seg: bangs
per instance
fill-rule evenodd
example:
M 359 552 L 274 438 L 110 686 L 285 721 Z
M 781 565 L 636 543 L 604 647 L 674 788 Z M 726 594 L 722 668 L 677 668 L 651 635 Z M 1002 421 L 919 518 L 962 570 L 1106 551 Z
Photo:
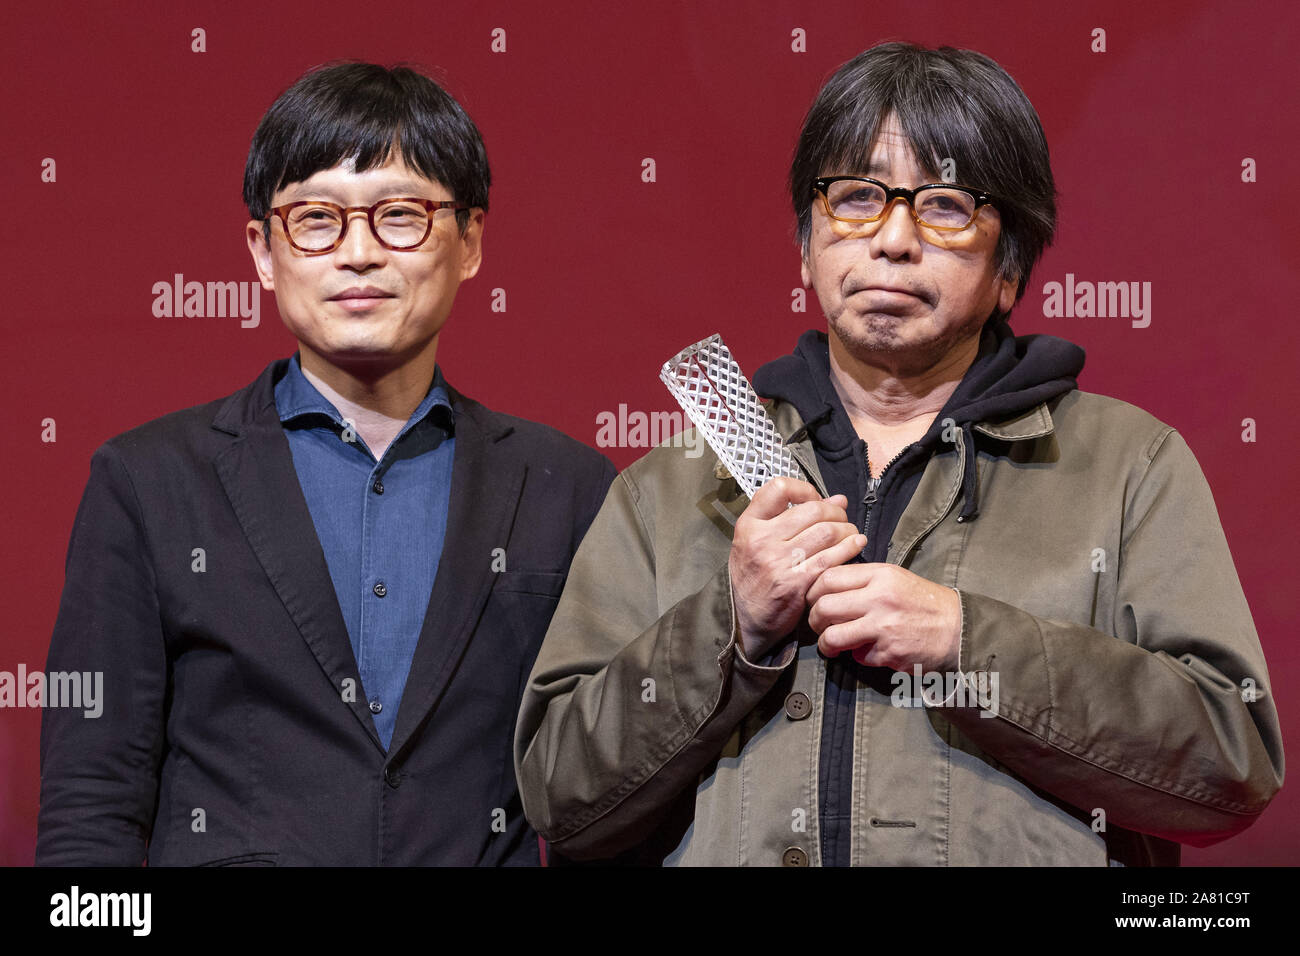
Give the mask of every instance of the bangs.
M 275 192 L 292 183 L 302 181 L 317 173 L 350 161 L 356 173 L 383 167 L 390 159 L 395 149 L 406 165 L 446 187 L 446 162 L 424 143 L 422 138 L 403 135 L 404 130 L 414 124 L 414 117 L 404 116 L 394 121 L 380 112 L 353 110 L 334 116 L 318 117 L 315 122 L 296 125 L 284 146 L 284 154 L 288 159 L 274 186 Z
M 455 200 L 487 211 L 490 172 L 480 132 L 458 103 L 432 80 L 404 66 L 390 70 L 373 64 L 348 63 L 324 67 L 305 76 L 275 101 L 256 131 L 245 170 L 244 199 L 254 220 L 266 218 L 274 194 L 289 185 L 350 161 L 356 173 L 377 169 L 398 154 L 408 167 L 450 191 Z M 460 209 L 456 215 L 463 227 L 469 212 Z
M 944 165 L 952 170 L 946 181 L 996 192 L 979 171 L 997 167 L 998 163 L 989 148 L 989 139 L 979 133 L 986 118 L 971 113 L 976 104 L 970 98 L 951 88 L 903 87 L 904 77 L 898 83 L 881 91 L 880 97 L 844 97 L 843 109 L 834 111 L 824 142 L 824 158 L 816 175 L 862 175 L 870 166 L 877 139 L 890 114 L 895 115 L 909 149 L 928 182 L 945 182 Z

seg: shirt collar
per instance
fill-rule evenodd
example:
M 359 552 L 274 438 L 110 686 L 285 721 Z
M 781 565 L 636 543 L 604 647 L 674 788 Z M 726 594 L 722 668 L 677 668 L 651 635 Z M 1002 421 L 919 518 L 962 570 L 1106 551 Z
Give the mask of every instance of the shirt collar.
M 322 415 L 342 428 L 345 424 L 340 413 L 307 378 L 301 368 L 299 356 L 296 352 L 289 360 L 285 374 L 274 386 L 275 403 L 280 421 L 284 424 L 307 415 Z M 434 376 L 429 389 L 424 398 L 408 420 L 398 437 L 433 413 L 435 421 L 450 431 L 454 429 L 454 411 L 450 403 L 446 383 L 439 366 L 435 364 Z

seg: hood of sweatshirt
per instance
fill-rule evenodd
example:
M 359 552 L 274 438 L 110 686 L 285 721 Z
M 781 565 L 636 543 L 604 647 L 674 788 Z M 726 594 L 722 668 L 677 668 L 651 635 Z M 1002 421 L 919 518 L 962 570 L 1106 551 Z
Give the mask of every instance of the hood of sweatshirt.
M 964 431 L 965 456 L 962 510 L 957 520 L 970 520 L 978 514 L 973 424 L 1009 419 L 1077 387 L 1076 377 L 1085 363 L 1084 349 L 1059 337 L 1040 334 L 1015 336 L 1006 320 L 991 319 L 982 329 L 978 353 L 960 383 L 923 438 L 899 455 L 926 459 L 941 443 L 946 418 Z M 859 439 L 830 379 L 829 341 L 825 332 L 810 330 L 801 335 L 794 352 L 761 366 L 751 380 L 758 395 L 792 403 L 802 418 L 819 456 L 833 468 L 855 454 Z

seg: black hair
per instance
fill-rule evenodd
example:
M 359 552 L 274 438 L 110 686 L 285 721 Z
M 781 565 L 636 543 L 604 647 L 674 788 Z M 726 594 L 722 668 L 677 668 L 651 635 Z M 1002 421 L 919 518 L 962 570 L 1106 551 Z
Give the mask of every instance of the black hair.
M 358 172 L 383 166 L 396 148 L 408 166 L 446 187 L 456 200 L 487 211 L 490 169 L 480 132 L 460 104 L 432 79 L 406 66 L 384 67 L 376 64 L 347 61 L 327 64 L 306 73 L 276 99 L 260 122 L 252 141 L 244 174 L 243 198 L 253 220 L 265 220 L 275 191 L 353 158 Z M 462 232 L 468 221 L 468 211 L 462 210 L 456 214 Z M 269 242 L 268 221 L 263 228 Z
M 891 42 L 868 49 L 840 67 L 820 91 L 804 121 L 791 166 L 789 186 L 797 222 L 797 239 L 806 254 L 811 232 L 812 181 L 822 175 L 848 174 L 867 167 L 874 142 L 888 114 L 895 114 L 918 162 L 933 181 L 941 181 L 940 168 L 945 158 L 955 163 L 955 182 L 985 190 L 996 198 L 1002 224 L 996 253 L 996 265 L 1001 278 L 1018 278 L 1017 302 L 1023 293 L 1033 266 L 1055 234 L 1056 192 L 1045 135 L 1033 106 L 1015 81 L 992 59 L 977 52 L 944 47 L 932 51 L 909 43 Z

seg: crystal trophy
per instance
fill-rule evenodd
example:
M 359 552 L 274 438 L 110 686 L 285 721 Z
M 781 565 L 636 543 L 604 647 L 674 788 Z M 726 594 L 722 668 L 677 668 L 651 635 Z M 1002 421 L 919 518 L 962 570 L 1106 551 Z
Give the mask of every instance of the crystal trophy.
M 757 489 L 772 479 L 784 476 L 802 479 L 802 474 L 755 392 L 719 335 L 715 334 L 684 349 L 661 367 L 660 378 L 744 492 L 752 498 Z

